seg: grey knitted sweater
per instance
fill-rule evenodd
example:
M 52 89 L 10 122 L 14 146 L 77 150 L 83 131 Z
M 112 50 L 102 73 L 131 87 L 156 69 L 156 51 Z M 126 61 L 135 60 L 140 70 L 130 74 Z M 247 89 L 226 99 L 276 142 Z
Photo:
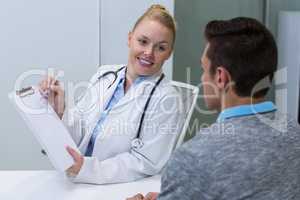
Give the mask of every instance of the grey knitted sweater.
M 215 123 L 211 127 L 202 130 L 192 139 L 177 150 L 170 159 L 163 173 L 162 180 L 161 193 L 158 199 L 161 200 L 293 200 L 300 200 L 300 127 L 296 122 L 277 112 L 273 112 L 259 115 L 253 115 L 228 119 L 221 123 Z

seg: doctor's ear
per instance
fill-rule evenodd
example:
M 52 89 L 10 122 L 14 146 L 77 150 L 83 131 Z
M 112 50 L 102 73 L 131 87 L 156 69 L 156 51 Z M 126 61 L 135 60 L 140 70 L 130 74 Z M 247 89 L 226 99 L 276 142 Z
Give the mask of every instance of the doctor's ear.
M 128 38 L 127 43 L 128 47 L 130 47 L 130 42 L 132 38 L 133 33 L 132 32 L 131 30 L 128 34 Z

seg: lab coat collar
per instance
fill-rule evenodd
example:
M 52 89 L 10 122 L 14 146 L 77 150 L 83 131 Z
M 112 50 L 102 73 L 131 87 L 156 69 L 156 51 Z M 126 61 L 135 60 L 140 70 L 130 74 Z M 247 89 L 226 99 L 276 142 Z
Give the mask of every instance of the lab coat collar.
M 159 72 L 153 75 L 149 76 L 140 76 L 138 79 L 134 80 L 139 82 L 135 82 L 127 92 L 123 98 L 115 105 L 113 109 L 117 109 L 119 107 L 123 106 L 128 103 L 140 96 L 146 95 L 148 99 L 148 97 L 151 90 L 153 88 L 160 77 L 162 73 L 162 71 L 159 71 Z M 116 83 L 115 85 L 119 84 L 117 80 Z M 113 94 L 112 92 L 111 96 Z M 148 88 L 150 87 L 151 89 Z

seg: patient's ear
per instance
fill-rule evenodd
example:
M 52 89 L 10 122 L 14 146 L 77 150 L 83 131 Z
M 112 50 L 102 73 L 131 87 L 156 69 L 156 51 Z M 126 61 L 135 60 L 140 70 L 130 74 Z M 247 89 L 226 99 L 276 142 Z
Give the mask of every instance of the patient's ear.
M 222 66 L 218 67 L 217 67 L 215 76 L 215 80 L 218 87 L 219 88 L 225 90 L 227 90 L 231 85 L 231 78 L 230 74 L 227 69 Z

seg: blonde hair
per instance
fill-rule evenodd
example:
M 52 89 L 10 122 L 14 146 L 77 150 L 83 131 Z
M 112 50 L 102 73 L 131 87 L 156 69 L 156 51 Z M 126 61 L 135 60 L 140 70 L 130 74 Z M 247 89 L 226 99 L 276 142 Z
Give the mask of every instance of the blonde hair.
M 176 23 L 174 19 L 167 9 L 163 6 L 159 4 L 153 4 L 153 5 L 149 7 L 143 15 L 139 17 L 134 26 L 132 31 L 134 31 L 143 19 L 147 18 L 151 20 L 157 21 L 169 29 L 170 29 L 173 35 L 173 43 L 174 43 L 176 36 Z

